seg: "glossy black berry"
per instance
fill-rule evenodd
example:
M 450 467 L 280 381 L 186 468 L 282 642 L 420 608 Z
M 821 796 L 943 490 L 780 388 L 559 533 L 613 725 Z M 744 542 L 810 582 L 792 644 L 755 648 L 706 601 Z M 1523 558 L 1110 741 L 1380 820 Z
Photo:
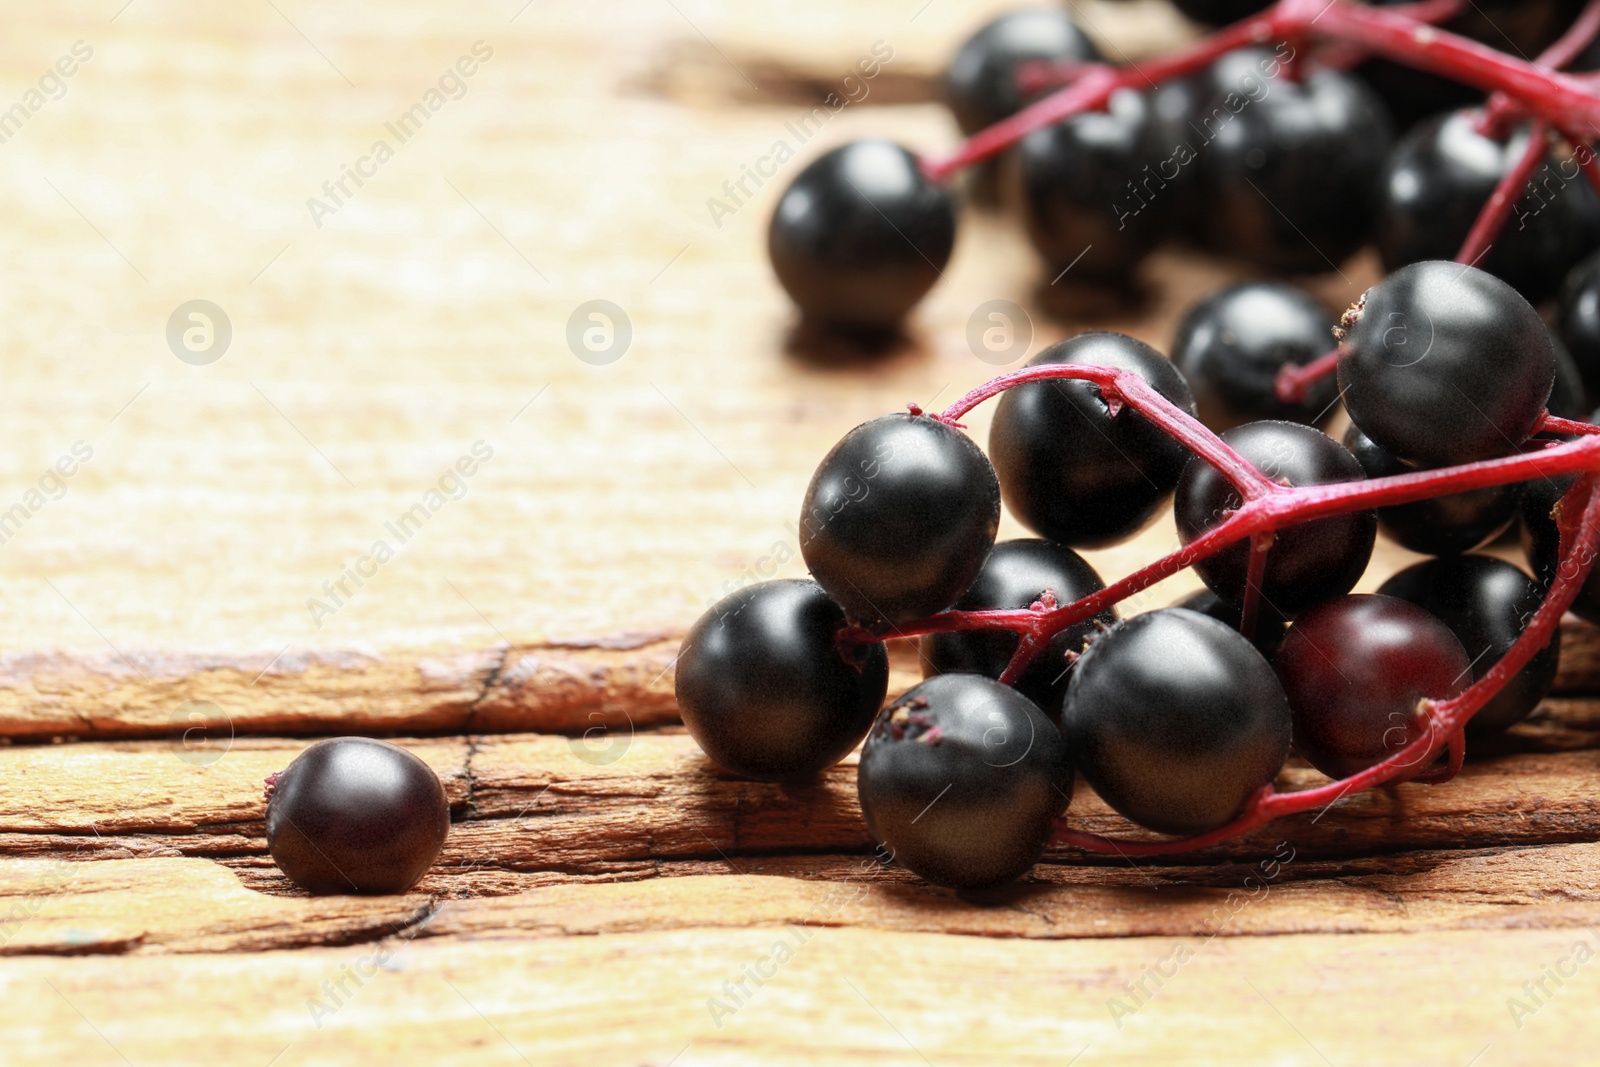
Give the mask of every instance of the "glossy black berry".
M 805 314 L 823 321 L 847 326 L 884 327 L 897 323 L 939 279 L 953 248 L 956 226 L 955 203 L 948 190 L 926 177 L 915 155 L 895 144 L 877 139 L 849 143 L 824 154 L 806 167 L 783 193 L 772 216 L 768 236 L 769 255 L 780 282 Z
M 986 24 L 964 42 L 951 61 L 944 80 L 944 96 L 963 133 L 970 135 L 1015 113 L 1033 98 L 1022 90 L 1018 76 L 1022 65 L 1029 62 L 1092 62 L 1101 59 L 1097 48 L 1062 9 L 1039 8 L 1009 11 Z
M 1414 552 L 1436 556 L 1453 555 L 1471 551 L 1494 540 L 1517 517 L 1523 491 L 1522 485 L 1515 483 L 1377 508 L 1378 529 L 1394 542 Z M 1415 472 L 1415 468 L 1405 465 L 1377 446 L 1352 424 L 1343 440 L 1371 479 Z
M 1560 533 L 1553 513 L 1562 496 L 1572 487 L 1572 477 L 1554 479 L 1538 479 L 1527 484 L 1522 509 L 1522 546 L 1535 576 L 1544 587 L 1549 587 L 1562 567 L 1560 552 Z M 1575 615 L 1592 623 L 1600 624 L 1600 567 L 1591 565 L 1569 610 Z M 1575 574 L 1578 562 L 1566 564 L 1569 572 Z
M 1425 698 L 1440 701 L 1459 695 L 1471 681 L 1470 661 L 1459 640 L 1444 623 L 1417 605 L 1389 596 L 1347 595 L 1322 605 L 1295 621 L 1274 662 L 1293 714 L 1295 750 L 1318 770 L 1338 780 L 1365 770 L 1428 734 L 1429 724 L 1418 704 Z
M 1130 195 L 1137 207 L 1140 202 L 1154 204 L 1157 197 L 1171 202 L 1167 208 L 1173 235 L 1200 244 L 1200 214 L 1203 209 L 1195 147 L 1198 137 L 1192 121 L 1214 97 L 1214 86 L 1205 74 L 1168 80 L 1147 93 L 1153 137 L 1160 158 L 1151 170 L 1125 176 L 1128 184 L 1121 202 L 1127 211 Z
M 1421 562 L 1396 574 L 1380 587 L 1379 593 L 1413 602 L 1440 619 L 1458 638 L 1471 662 L 1474 680 L 1482 678 L 1511 647 L 1543 599 L 1542 587 L 1518 568 L 1498 559 L 1477 554 Z M 1482 734 L 1500 731 L 1527 717 L 1551 688 L 1559 665 L 1559 640 L 1553 640 L 1468 722 L 1468 733 Z
M 881 417 L 854 428 L 822 460 L 807 489 L 800 518 L 801 552 L 814 577 L 854 620 L 901 623 L 949 608 L 973 580 L 994 542 L 999 520 L 999 487 L 988 459 L 965 434 L 929 416 L 900 414 Z
M 1275 777 L 1288 753 L 1291 730 L 1289 706 L 1271 667 L 1251 643 L 1222 622 L 1189 610 L 1167 608 L 1128 619 L 1096 640 L 1075 667 L 1065 703 L 1062 728 L 1084 778 L 1109 805 L 1135 823 L 1164 833 L 1195 834 L 1221 827 L 1237 815 L 1248 798 Z
M 1561 290 L 1558 330 L 1589 394 L 1600 399 L 1600 252 L 1582 260 L 1569 274 Z
M 1396 144 L 1378 184 L 1377 244 L 1387 271 L 1420 261 L 1453 259 L 1499 181 L 1518 163 L 1528 149 L 1528 127 L 1500 140 L 1479 130 L 1480 113 L 1461 111 L 1431 119 L 1411 131 Z M 1503 229 L 1475 266 L 1508 282 L 1534 304 L 1553 295 L 1570 268 L 1600 241 L 1600 199 L 1579 173 L 1569 154 L 1561 158 L 1553 153 L 1542 171 L 1536 172 Z
M 1175 602 L 1170 606 L 1191 610 L 1218 620 L 1235 630 L 1240 629 L 1242 610 L 1241 605 L 1220 597 L 1208 589 L 1201 589 Z M 1265 604 L 1258 604 L 1258 612 L 1252 642 L 1265 658 L 1271 661 L 1281 644 L 1289 623 Z
M 1340 350 L 1338 375 L 1348 414 L 1366 436 L 1399 460 L 1426 468 L 1501 457 L 1515 451 L 1529 436 L 1551 393 L 1555 370 L 1551 335 L 1536 311 L 1510 286 L 1486 272 L 1451 262 L 1433 261 L 1403 267 L 1369 290 L 1345 316 L 1345 337 Z
M 1170 233 L 1172 213 L 1179 205 L 1175 197 L 1160 196 L 1159 187 L 1141 193 L 1135 183 L 1152 179 L 1157 186 L 1165 183 L 1144 173 L 1157 170 L 1171 149 L 1161 143 L 1147 97 L 1137 91 L 1123 90 L 1114 93 L 1105 111 L 1087 112 L 1032 132 L 1019 143 L 1017 154 L 1023 224 L 1032 244 L 1045 261 L 1050 279 L 1069 269 L 1072 276 L 1117 280 L 1126 276 Z
M 960 610 L 1027 609 L 1048 589 L 1062 606 L 1104 588 L 1100 577 L 1085 560 L 1069 548 L 1045 540 L 1025 539 L 997 543 L 977 576 L 954 607 Z M 948 673 L 973 673 L 999 679 L 1020 642 L 1018 635 L 1010 630 L 933 633 L 920 638 L 924 677 Z M 1069 655 L 1081 652 L 1086 638 L 1100 625 L 1112 624 L 1116 615 L 1109 609 L 1092 619 L 1059 632 L 1023 673 L 1014 686 L 1053 719 L 1058 718 L 1070 668 Z
M 1003 394 L 991 425 L 990 449 L 1007 506 L 1022 523 L 1049 540 L 1077 547 L 1097 547 L 1121 541 L 1140 530 L 1165 504 L 1189 455 L 1186 450 L 1125 404 L 1114 415 L 1095 385 L 1081 381 L 1057 380 L 1018 386 Z M 1097 365 L 1136 372 L 1173 404 L 1192 414 L 1194 399 L 1179 370 L 1148 345 L 1117 333 L 1087 333 L 1049 347 L 1028 361 L 1028 367 L 1050 364 Z
M 408 891 L 433 865 L 450 828 L 449 806 L 439 778 L 421 759 L 399 746 L 371 738 L 343 737 L 317 742 L 298 755 L 272 784 L 266 811 L 267 846 L 283 875 L 313 894 L 390 894 Z
M 783 580 L 759 583 L 733 593 L 708 610 L 686 635 L 676 666 L 676 695 L 684 724 L 709 759 L 733 773 L 761 780 L 790 781 L 807 779 L 846 756 L 864 736 L 885 696 L 888 676 L 887 655 L 881 643 L 842 648 L 836 638 L 847 623 L 843 611 L 817 584 L 809 581 Z
M 1309 424 L 1325 420 L 1333 411 L 1338 389 L 1330 378 L 1314 384 L 1304 403 L 1284 404 L 1277 399 L 1274 388 L 1277 374 L 1285 364 L 1303 365 L 1333 350 L 1336 319 L 1304 291 L 1286 283 L 1261 281 L 1236 284 L 1216 292 L 1193 307 L 1180 324 L 1172 349 L 1172 361 L 1179 366 L 1195 395 L 1202 422 L 1219 432 L 1251 420 L 1278 419 Z
M 1351 75 L 1324 69 L 1310 72 L 1300 84 L 1281 76 L 1259 81 L 1254 98 L 1235 93 L 1216 98 L 1195 121 L 1200 133 L 1197 163 L 1203 195 L 1203 223 L 1209 248 L 1279 273 L 1320 273 L 1332 271 L 1366 242 L 1372 226 L 1372 188 L 1386 158 L 1392 138 L 1390 121 L 1381 100 Z
M 1352 589 L 1365 570 L 1376 539 L 1376 517 L 1369 510 L 1293 524 L 1279 531 L 1268 556 L 1261 593 L 1265 604 L 1279 615 L 1290 618 Z M 1366 473 L 1347 449 L 1321 431 L 1297 423 L 1266 421 L 1242 425 L 1224 433 L 1221 439 L 1270 478 L 1293 487 L 1363 480 Z M 1231 483 L 1201 459 L 1195 458 L 1186 466 L 1175 496 L 1175 515 L 1180 539 L 1187 545 L 1241 506 L 1243 500 Z M 1226 600 L 1243 601 L 1249 562 L 1247 542 L 1239 542 L 1193 566 L 1208 587 Z
M 931 678 L 904 694 L 879 715 L 860 757 L 858 780 L 861 807 L 873 837 L 892 851 L 894 859 L 933 884 L 968 890 L 999 885 L 1025 875 L 1042 854 L 1056 821 L 1071 800 L 1073 767 L 1067 745 L 1054 724 L 1017 691 L 977 674 L 946 674 Z
M 1199 156 L 1234 114 L 1267 91 L 1284 70 L 1283 58 L 1293 54 L 1288 43 L 1280 43 L 1275 50 L 1245 47 L 1225 54 L 1203 72 L 1165 81 L 1148 91 L 1150 117 L 1159 158 L 1155 164 L 1126 175 L 1126 185 L 1118 205 L 1120 212 L 1152 208 L 1169 213 L 1171 234 L 1204 246 L 1204 219 L 1210 207 L 1201 182 Z

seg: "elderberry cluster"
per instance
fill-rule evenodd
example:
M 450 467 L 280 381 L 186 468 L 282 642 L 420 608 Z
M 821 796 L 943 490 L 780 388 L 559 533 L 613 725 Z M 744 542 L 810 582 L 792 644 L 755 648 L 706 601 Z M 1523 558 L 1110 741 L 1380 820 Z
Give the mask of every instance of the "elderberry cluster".
M 1020 383 L 1003 391 L 985 454 L 948 416 L 886 415 L 851 430 L 820 463 L 801 506 L 801 549 L 814 581 L 772 581 L 743 589 L 710 608 L 684 639 L 676 686 L 684 722 L 712 760 L 738 774 L 770 780 L 806 779 L 865 741 L 858 777 L 862 810 L 874 835 L 911 869 L 937 884 L 976 889 L 1022 876 L 1044 851 L 1080 772 L 1108 804 L 1137 825 L 1168 834 L 1197 835 L 1228 825 L 1279 772 L 1291 750 L 1336 779 L 1370 768 L 1427 735 L 1427 703 L 1453 699 L 1501 660 L 1542 598 L 1541 585 L 1507 561 L 1463 552 L 1495 537 L 1517 514 L 1522 485 L 1475 491 L 1493 499 L 1437 507 L 1426 528 L 1441 556 L 1402 570 L 1375 595 L 1350 594 L 1367 567 L 1386 510 L 1365 508 L 1284 525 L 1264 552 L 1247 538 L 1192 561 L 1209 593 L 1119 621 L 1109 603 L 1036 639 L 1026 617 L 1093 600 L 1106 586 L 1077 550 L 1123 542 L 1171 506 L 1180 541 L 1193 545 L 1244 505 L 1238 485 L 1136 408 L 1090 380 L 1065 378 Z M 1370 291 L 1346 317 L 1339 372 L 1365 454 L 1452 466 L 1510 454 L 1531 437 L 1555 379 L 1551 337 L 1535 311 L 1512 287 L 1475 268 L 1432 261 L 1403 269 Z M 1367 480 L 1361 458 L 1308 424 L 1263 418 L 1241 423 L 1214 438 L 1273 486 L 1312 487 Z M 1096 368 L 1135 375 L 1180 418 L 1198 409 L 1183 371 L 1148 345 L 1116 333 L 1087 333 L 1045 349 L 1028 367 Z M 1471 719 L 1474 732 L 1503 729 L 1527 716 L 1552 684 L 1559 647 L 1552 641 Z M 885 706 L 889 663 L 882 638 L 917 634 L 925 681 Z M 1039 537 L 995 543 L 1002 505 Z M 1382 326 L 1391 316 L 1438 323 L 1425 343 Z M 1405 359 L 1419 342 L 1430 346 L 1425 359 Z
M 1556 619 L 1565 606 L 1600 620 L 1600 584 L 1568 535 L 1592 547 L 1600 522 L 1585 493 L 1600 456 L 1586 436 L 1584 392 L 1600 384 L 1600 197 L 1581 174 L 1593 147 L 1559 140 L 1518 101 L 1439 92 L 1447 112 L 1416 120 L 1427 79 L 1349 45 L 1380 40 L 1391 24 L 1329 20 L 1331 43 L 1305 25 L 1275 48 L 1252 32 L 1191 73 L 1092 97 L 1108 66 L 1066 13 L 1027 10 L 990 22 L 959 49 L 946 81 L 950 104 L 972 147 L 952 159 L 982 166 L 969 190 L 1011 202 L 1048 270 L 1124 279 L 1160 241 L 1187 239 L 1281 275 L 1323 271 L 1373 243 L 1390 273 L 1335 321 L 1308 293 L 1284 281 L 1244 282 L 1208 296 L 1184 317 L 1169 356 L 1120 333 L 1084 333 L 1054 345 L 937 416 L 912 408 L 855 427 L 823 458 L 805 494 L 798 528 L 810 579 L 748 586 L 710 608 L 684 639 L 676 689 L 685 724 L 712 760 L 735 774 L 785 782 L 810 777 L 863 742 L 857 778 L 862 812 L 875 839 L 924 879 L 963 890 L 997 885 L 1026 874 L 1052 840 L 1093 843 L 1062 822 L 1079 773 L 1124 818 L 1186 847 L 1299 808 L 1271 786 L 1291 753 L 1350 786 L 1447 779 L 1460 765 L 1463 737 L 1501 731 L 1525 718 L 1550 689 L 1557 666 Z M 768 244 L 779 279 L 806 316 L 848 329 L 892 327 L 935 284 L 953 248 L 958 197 L 944 182 L 956 166 L 927 163 L 887 141 L 850 143 L 812 162 L 777 203 Z M 1078 552 L 1127 541 L 1169 511 L 1183 550 L 1109 587 Z M 1115 605 L 1187 565 L 1207 589 L 1174 605 L 1118 618 Z M 1430 558 L 1399 571 L 1372 594 L 1354 594 L 1380 534 Z M 925 681 L 887 703 L 889 639 L 915 639 Z M 1569 26 L 1577 8 L 1553 2 L 1520 22 L 1544 47 Z M 1520 519 L 1533 574 L 1482 550 Z M 1285 3 L 1181 3 L 1200 20 L 1295 8 Z M 957 421 L 990 396 L 1000 396 L 985 452 Z M 1033 117 L 1080 92 L 1100 102 L 1030 126 Z M 1036 537 L 996 543 L 1002 507 Z M 1559 338 L 1534 305 L 1559 293 Z M 1514 187 L 1542 165 L 1565 184 Z M 1350 421 L 1343 443 L 1323 432 L 1342 408 Z M 1384 98 L 1404 101 L 1402 137 Z

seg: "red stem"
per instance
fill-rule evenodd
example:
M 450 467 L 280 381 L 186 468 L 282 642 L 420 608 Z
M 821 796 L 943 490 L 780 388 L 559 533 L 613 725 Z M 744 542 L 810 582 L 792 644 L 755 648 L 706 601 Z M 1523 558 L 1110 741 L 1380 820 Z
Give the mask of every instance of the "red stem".
M 1418 2 L 1393 6 L 1387 9 L 1392 13 L 1399 14 L 1422 23 L 1435 24 L 1446 21 L 1466 11 L 1470 5 L 1467 0 L 1420 0 Z
M 1562 35 L 1536 58 L 1535 65 L 1554 70 L 1563 69 L 1573 62 L 1600 34 L 1600 0 L 1590 0 L 1578 17 Z
M 1591 435 L 1600 434 L 1600 427 L 1590 423 L 1557 417 L 1545 412 L 1541 418 L 1536 422 L 1533 433 L 1537 433 L 1546 431 L 1578 435 Z
M 1239 632 L 1247 639 L 1254 639 L 1260 602 L 1263 598 L 1262 590 L 1265 580 L 1267 557 L 1276 537 L 1272 532 L 1254 534 L 1249 541 L 1249 553 L 1245 588 L 1243 592 L 1239 628 Z
M 1057 379 L 1091 381 L 1106 396 L 1136 411 L 1225 474 L 1246 502 L 1216 526 L 1174 552 L 1079 600 L 1046 610 L 1022 609 L 948 612 L 888 628 L 849 628 L 843 636 L 848 641 L 872 642 L 934 633 L 997 628 L 1042 638 L 1035 642 L 1021 642 L 1011 665 L 1020 671 L 1030 647 L 1043 645 L 1058 632 L 1094 616 L 1187 567 L 1242 540 L 1320 518 L 1518 482 L 1600 470 L 1600 427 L 1543 414 L 1534 429 L 1578 434 L 1580 439 L 1565 443 L 1531 442 L 1532 450 L 1492 460 L 1359 481 L 1298 487 L 1277 485 L 1195 420 L 1170 403 L 1135 372 L 1088 365 L 1049 364 L 1006 373 L 963 397 L 936 418 L 952 425 L 979 403 L 1015 386 Z
M 1515 166 L 1503 176 L 1482 209 L 1456 257 L 1457 262 L 1474 266 L 1487 252 L 1503 227 L 1518 199 L 1522 196 L 1531 177 L 1549 154 L 1548 124 L 1536 120 L 1532 125 L 1526 150 Z
M 1600 32 L 1600 0 L 1591 0 L 1579 16 L 1560 38 L 1539 55 L 1533 62 L 1538 67 L 1551 70 L 1561 70 L 1575 60 Z M 1498 136 L 1507 128 L 1509 123 L 1526 113 L 1519 103 L 1504 93 L 1496 91 L 1485 104 L 1480 130 L 1487 135 Z
M 1055 62 L 1040 60 L 1021 64 L 1017 69 L 1017 85 L 1027 94 L 1066 85 L 1074 81 L 1093 65 L 1078 61 L 1063 61 Z M 1468 0 L 1422 0 L 1416 3 L 1400 5 L 1389 8 L 1391 12 L 1403 15 L 1420 23 L 1436 25 L 1455 17 L 1468 9 Z M 1347 48 L 1334 60 L 1330 61 L 1330 54 L 1337 44 L 1317 56 L 1320 65 L 1342 69 L 1356 64 L 1366 57 L 1360 50 Z
M 1493 460 L 1374 479 L 1300 487 L 1272 486 L 1274 492 L 1247 503 L 1192 542 L 1099 591 L 1055 609 L 1040 612 L 1029 609 L 951 611 L 891 627 L 870 630 L 853 628 L 845 632 L 849 640 L 876 641 L 974 629 L 1008 629 L 1019 633 L 1042 632 L 1046 638 L 1094 616 L 1187 567 L 1253 535 L 1335 515 L 1513 483 L 1600 470 L 1600 427 L 1588 426 L 1589 433 L 1577 440 Z M 1568 421 L 1552 419 L 1551 430 Z
M 1274 388 L 1277 399 L 1283 404 L 1300 404 L 1306 401 L 1311 387 L 1318 381 L 1333 374 L 1337 369 L 1339 349 L 1337 347 L 1305 364 L 1285 363 L 1276 376 Z
M 1342 0 L 1333 0 L 1309 28 L 1320 37 L 1355 43 L 1378 55 L 1491 92 L 1500 91 L 1518 100 L 1533 114 L 1558 127 L 1600 132 L 1600 96 L 1584 81 L 1544 69 L 1455 34 L 1423 25 L 1379 8 L 1357 7 Z M 1294 7 L 1296 16 L 1308 4 L 1299 0 L 1283 0 L 1274 12 Z M 1318 0 L 1308 0 L 1313 8 Z

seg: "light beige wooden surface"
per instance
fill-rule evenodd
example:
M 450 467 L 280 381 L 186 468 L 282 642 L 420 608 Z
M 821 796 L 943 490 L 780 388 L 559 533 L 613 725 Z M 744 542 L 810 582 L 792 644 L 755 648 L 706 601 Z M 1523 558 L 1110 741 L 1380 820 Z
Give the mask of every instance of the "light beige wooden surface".
M 1194 254 L 1166 251 L 1149 263 L 1142 300 L 1040 291 L 1033 260 L 1010 222 L 969 211 L 952 264 L 899 348 L 869 366 L 835 366 L 806 354 L 760 251 L 768 209 L 798 161 L 717 227 L 706 207 L 880 40 L 895 57 L 800 156 L 866 133 L 937 149 L 955 136 L 933 84 L 954 43 L 1000 4 L 895 2 L 346 3 L 101 1 L 8 6 L 0 48 L 0 112 L 82 41 L 93 54 L 1 147 L 0 516 L 79 442 L 93 454 L 0 545 L 0 798 L 0 1048 L 15 1064 L 709 1063 L 1562 1063 L 1593 1040 L 1594 968 L 1546 978 L 1596 937 L 1596 632 L 1571 629 L 1559 697 L 1450 786 L 1373 793 L 1200 855 L 1142 867 L 1055 851 L 1027 883 L 969 902 L 874 862 L 847 763 L 800 790 L 740 782 L 712 769 L 677 726 L 670 668 L 678 637 L 703 607 L 762 568 L 802 574 L 790 528 L 815 461 L 848 427 L 909 401 L 945 402 L 996 372 L 966 347 L 966 319 L 983 300 L 1009 298 L 1035 310 L 1035 347 L 1080 328 L 1123 329 L 1165 348 L 1182 307 L 1234 274 Z M 264 854 L 261 782 L 316 734 L 396 733 L 442 775 L 456 822 L 440 864 L 411 895 L 310 900 L 286 885 Z M 319 228 L 305 205 L 480 42 L 494 54 Z M 316 620 L 307 606 L 480 440 L 493 457 L 333 614 Z M 1169 45 L 1187 32 L 1158 0 L 1073 5 L 1114 55 Z M 179 361 L 164 336 L 173 309 L 196 298 L 223 306 L 235 331 L 227 353 L 205 367 Z M 618 362 L 591 366 L 567 347 L 568 316 L 594 298 L 626 309 L 634 341 Z M 1172 545 L 1164 523 L 1094 562 L 1118 575 Z M 804 943 L 735 1013 L 719 1009 L 785 937 Z M 1331 306 L 1356 296 L 1376 271 L 1365 258 L 1314 284 Z M 1195 954 L 1152 997 L 1128 991 L 1185 947 Z M 1094 830 L 1121 826 L 1086 789 L 1072 811 Z M 1265 890 L 1247 878 L 1292 852 Z M 1141 602 L 1154 607 L 1192 586 L 1178 580 Z M 1386 550 L 1366 587 L 1406 559 Z M 896 686 L 918 673 L 898 648 Z

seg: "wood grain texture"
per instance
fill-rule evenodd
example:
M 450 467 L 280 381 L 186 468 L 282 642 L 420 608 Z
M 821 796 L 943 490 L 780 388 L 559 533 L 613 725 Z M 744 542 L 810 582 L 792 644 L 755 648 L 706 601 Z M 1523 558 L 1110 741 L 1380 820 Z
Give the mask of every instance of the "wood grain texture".
M 228 869 L 204 860 L 169 857 L 90 862 L 71 857 L 0 860 L 0 954 L 73 956 L 180 953 L 246 953 L 405 939 L 501 940 L 603 935 L 689 928 L 843 927 L 1003 938 L 1233 937 L 1310 933 L 1382 933 L 1458 929 L 1586 928 L 1600 919 L 1600 844 L 1531 848 L 1418 852 L 1379 860 L 1320 861 L 1283 847 L 1258 862 L 1204 867 L 1041 867 L 1033 881 L 966 898 L 937 888 L 868 857 L 800 857 L 676 864 L 676 877 L 538 886 L 508 896 L 455 899 L 426 892 L 376 898 L 269 895 L 249 889 Z
M 212 1064 L 225 1054 L 230 1062 L 483 1064 L 487 1062 L 586 1065 L 925 1064 L 1158 1064 L 1465 1064 L 1474 1060 L 1543 1067 L 1579 1056 L 1593 1035 L 1594 963 L 1574 964 L 1576 943 L 1593 947 L 1597 934 L 1572 929 L 1451 932 L 1188 939 L 1160 937 L 1073 941 L 980 938 L 862 929 L 686 929 L 645 933 L 462 942 L 436 939 L 244 956 L 201 955 L 12 960 L 0 972 L 9 1062 Z M 1528 1016 L 1514 1017 L 1507 1003 L 1559 966 L 1570 972 Z
M 1185 306 L 1244 271 L 1175 247 L 1153 256 L 1130 294 L 1047 284 L 1012 221 L 967 211 L 954 261 L 899 343 L 865 362 L 798 329 L 761 251 L 776 191 L 809 157 L 852 137 L 887 134 L 923 150 L 953 143 L 936 80 L 954 44 L 1002 2 L 611 0 L 598 4 L 195 4 L 74 0 L 14 7 L 0 49 L 1 112 L 81 39 L 94 55 L 0 150 L 3 407 L 0 445 L 0 1048 L 13 1064 L 791 1064 L 1547 1064 L 1573 1059 L 1592 1037 L 1593 968 L 1550 982 L 1594 930 L 1600 901 L 1599 630 L 1569 624 L 1558 697 L 1445 786 L 1376 791 L 1197 856 L 1137 865 L 1056 850 L 1024 884 L 965 900 L 876 861 L 855 800 L 853 759 L 803 789 L 739 781 L 713 769 L 676 724 L 671 667 L 681 633 L 708 604 L 754 578 L 803 574 L 792 527 L 814 463 L 848 427 L 911 401 L 941 404 L 997 372 L 964 339 L 975 307 L 1004 297 L 1033 313 L 1034 349 L 1084 328 L 1122 329 L 1164 349 Z M 407 896 L 309 899 L 278 876 L 264 849 L 262 782 L 318 734 L 393 735 L 440 773 L 455 820 L 441 863 Z M 879 79 L 719 225 L 707 208 L 881 41 L 894 49 Z M 478 41 L 494 51 L 413 138 L 320 221 L 307 209 Z M 1076 0 L 1074 8 L 1109 54 L 1139 56 L 1191 33 L 1162 0 Z M 165 337 L 175 307 L 198 297 L 221 304 L 234 327 L 230 349 L 209 366 L 180 362 Z M 584 363 L 567 343 L 573 312 L 595 298 L 624 307 L 633 343 L 614 364 Z M 1117 576 L 1174 545 L 1166 520 L 1092 562 Z M 1309 284 L 1336 309 L 1378 276 L 1367 254 Z M 1084 789 L 1071 815 L 1089 829 L 1133 833 Z M 1128 609 L 1158 607 L 1195 587 L 1187 576 L 1155 588 Z M 920 676 L 914 648 L 893 649 L 896 691 Z M 1362 589 L 1413 558 L 1384 546 Z M 357 581 L 353 570 L 381 539 L 395 555 Z M 1543 982 L 1534 1013 L 1516 1018 L 1508 1000 Z M 81 460 L 59 483 L 43 472 L 76 449 Z M 785 938 L 795 955 L 755 987 Z M 449 476 L 480 442 L 472 475 Z M 426 510 L 402 540 L 389 526 Z
M 858 809 L 853 756 L 806 786 L 743 781 L 711 765 L 686 733 L 615 734 L 605 743 L 541 734 L 405 740 L 443 779 L 457 817 L 439 863 L 422 884 L 422 891 L 453 895 L 505 893 L 559 882 L 648 878 L 669 873 L 701 873 L 720 862 L 735 870 L 747 856 L 870 854 L 874 845 Z M 287 764 L 306 742 L 243 738 L 212 764 L 193 764 L 191 751 L 171 742 L 107 742 L 0 748 L 0 856 L 73 858 L 174 855 L 213 858 L 234 866 L 254 887 L 287 890 L 265 853 L 261 780 Z M 1416 850 L 1475 849 L 1600 840 L 1600 803 L 1593 788 L 1600 752 L 1591 702 L 1547 704 L 1540 720 L 1501 740 L 1501 754 L 1472 761 L 1457 780 L 1440 786 L 1407 785 L 1353 795 L 1325 811 L 1288 818 L 1219 846 L 1174 859 L 1183 866 L 1259 861 L 1287 842 L 1301 858 L 1346 858 Z M 1081 828 L 1133 839 L 1151 837 L 1126 823 L 1080 783 L 1068 817 Z M 1060 848 L 1048 852 L 1039 879 L 1051 863 L 1121 867 L 1117 859 Z M 1309 768 L 1290 766 L 1279 788 L 1301 788 L 1326 780 Z
M 300 654 L 238 662 L 210 656 L 168 656 L 136 673 L 116 658 L 29 654 L 0 658 L 0 739 L 23 742 L 108 738 L 164 738 L 198 750 L 243 734 L 287 735 L 548 732 L 591 737 L 605 745 L 616 734 L 679 722 L 672 671 L 682 635 L 623 634 L 610 637 L 412 657 L 404 654 Z M 1562 661 L 1555 694 L 1600 694 L 1600 628 L 1568 616 L 1562 628 Z M 915 642 L 892 642 L 890 694 L 901 692 L 922 678 Z

